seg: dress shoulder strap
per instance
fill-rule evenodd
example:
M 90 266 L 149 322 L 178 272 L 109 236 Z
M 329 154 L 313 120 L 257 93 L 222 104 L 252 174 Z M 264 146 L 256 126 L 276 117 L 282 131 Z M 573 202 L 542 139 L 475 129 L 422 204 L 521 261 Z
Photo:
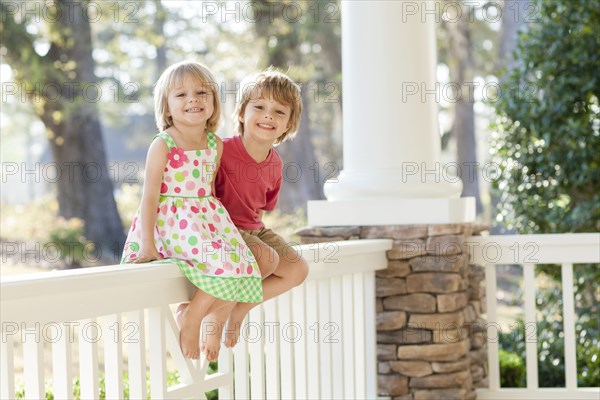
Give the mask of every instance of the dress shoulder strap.
M 207 132 L 207 140 L 208 148 L 216 150 L 217 148 L 217 141 L 215 133 L 211 132 Z
M 164 140 L 167 145 L 169 150 L 170 150 L 175 147 L 177 147 L 174 141 L 170 135 L 165 131 L 163 131 L 155 135 L 153 139 L 157 137 L 159 137 Z

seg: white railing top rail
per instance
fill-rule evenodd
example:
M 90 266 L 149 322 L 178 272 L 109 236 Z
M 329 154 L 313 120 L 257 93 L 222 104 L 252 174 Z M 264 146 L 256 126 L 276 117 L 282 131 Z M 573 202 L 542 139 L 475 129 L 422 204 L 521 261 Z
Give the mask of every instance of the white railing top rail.
M 130 264 L 98 267 L 5 277 L 0 278 L 1 288 L 1 320 L 26 326 L 37 323 L 63 322 L 187 301 L 194 288 L 180 272 L 170 264 Z M 372 271 L 385 268 L 387 264 L 385 251 L 391 249 L 392 241 L 387 239 L 333 242 L 297 246 L 310 266 L 308 280 L 321 279 L 356 272 Z
M 571 234 L 542 234 L 477 236 L 469 237 L 465 243 L 473 263 L 481 265 L 492 264 L 520 264 L 567 263 L 593 263 L 600 262 L 600 254 L 598 250 L 600 243 L 600 233 L 575 233 Z

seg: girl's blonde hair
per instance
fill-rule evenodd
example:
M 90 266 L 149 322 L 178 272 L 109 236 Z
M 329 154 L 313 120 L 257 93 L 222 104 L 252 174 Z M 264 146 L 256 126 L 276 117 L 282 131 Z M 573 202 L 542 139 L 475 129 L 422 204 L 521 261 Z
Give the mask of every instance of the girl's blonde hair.
M 272 99 L 291 108 L 291 112 L 289 122 L 291 127 L 276 140 L 274 144 L 278 145 L 289 139 L 292 139 L 296 134 L 300 123 L 302 110 L 302 100 L 300 87 L 287 75 L 274 69 L 272 66 L 264 70 L 245 78 L 238 93 L 238 97 L 233 117 L 235 125 L 235 133 L 243 136 L 244 130 L 244 123 L 239 120 L 244 115 L 245 109 L 250 100 L 262 98 Z
M 206 90 L 212 93 L 213 99 L 213 113 L 207 122 L 206 128 L 208 131 L 215 132 L 219 126 L 221 114 L 221 102 L 218 87 L 213 75 L 208 68 L 199 62 L 191 61 L 182 61 L 168 67 L 161 75 L 154 87 L 155 118 L 157 127 L 159 131 L 163 131 L 172 126 L 173 122 L 169 114 L 167 98 L 169 91 L 173 89 L 176 85 L 180 85 L 186 76 L 194 78 L 206 85 Z

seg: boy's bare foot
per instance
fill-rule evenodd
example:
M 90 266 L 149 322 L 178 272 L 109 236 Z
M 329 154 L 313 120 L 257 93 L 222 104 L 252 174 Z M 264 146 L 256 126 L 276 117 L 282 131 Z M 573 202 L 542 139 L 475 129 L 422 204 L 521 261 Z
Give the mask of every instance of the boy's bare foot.
M 180 331 L 179 337 L 180 343 L 180 347 L 185 358 L 199 359 L 199 328 L 200 330 L 199 322 L 194 321 L 187 317 L 188 315 L 188 309 L 189 303 L 182 303 L 177 307 L 176 316 L 176 321 Z
M 245 310 L 238 303 L 233 309 L 228 320 L 224 343 L 227 348 L 232 348 L 236 345 L 239 340 L 241 328 L 244 319 L 248 312 Z
M 210 317 L 212 316 L 207 316 L 202 323 L 202 335 L 201 337 L 202 343 L 199 350 L 206 355 L 209 362 L 217 361 L 220 350 L 223 325 Z

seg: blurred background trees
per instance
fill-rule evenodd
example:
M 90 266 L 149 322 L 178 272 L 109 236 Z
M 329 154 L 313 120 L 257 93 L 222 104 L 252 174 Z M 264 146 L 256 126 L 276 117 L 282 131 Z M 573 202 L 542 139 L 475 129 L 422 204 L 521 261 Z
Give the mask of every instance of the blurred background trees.
M 587 1 L 560 2 L 544 0 L 541 5 L 538 22 L 521 34 L 515 55 L 518 62 L 508 69 L 499 87 L 505 93 L 495 105 L 497 115 L 494 125 L 492 147 L 495 164 L 499 166 L 500 175 L 494 186 L 499 200 L 497 217 L 509 229 L 522 233 L 551 233 L 596 232 L 600 231 L 600 162 L 598 155 L 600 148 L 600 77 L 598 73 L 600 41 L 600 7 Z M 537 304 L 545 308 L 537 322 L 540 387 L 564 386 L 564 359 L 562 329 L 562 300 L 560 284 L 560 269 L 556 266 L 538 266 L 536 272 L 540 281 L 549 283 L 537 291 Z M 600 271 L 597 265 L 579 265 L 575 268 L 576 292 L 578 381 L 580 386 L 600 386 L 599 349 L 599 333 Z M 524 340 L 515 340 L 512 331 L 502 345 L 523 359 L 525 355 Z M 522 376 L 520 381 L 512 385 L 523 385 Z
M 58 214 L 65 219 L 78 218 L 85 221 L 84 235 L 104 254 L 124 243 L 125 239 L 121 221 L 113 195 L 113 186 L 108 173 L 108 167 L 98 110 L 95 100 L 99 81 L 94 60 L 90 19 L 85 17 L 81 3 L 70 3 L 71 9 L 67 10 L 64 1 L 57 1 L 54 7 L 48 8 L 47 18 L 57 22 L 41 25 L 34 25 L 19 19 L 16 11 L 19 5 L 27 6 L 23 3 L 4 2 L 0 3 L 3 22 L 1 32 L 5 59 L 13 68 L 15 80 L 33 105 L 33 111 L 44 124 L 53 159 L 61 167 L 61 175 L 68 169 L 68 173 L 56 180 L 56 194 L 59 206 Z M 70 11 L 70 18 L 60 17 Z

